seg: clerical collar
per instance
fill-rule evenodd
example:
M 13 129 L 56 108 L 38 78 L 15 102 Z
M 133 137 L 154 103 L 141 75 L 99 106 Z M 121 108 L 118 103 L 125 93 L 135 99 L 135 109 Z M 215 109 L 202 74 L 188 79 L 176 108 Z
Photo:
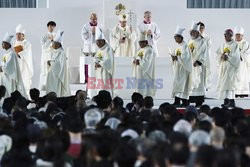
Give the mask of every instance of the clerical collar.
M 150 22 L 148 22 L 144 20 L 143 23 L 146 24 L 151 24 L 151 20 Z
M 89 26 L 97 26 L 97 23 L 91 23 L 92 22 L 88 23 L 91 25 Z

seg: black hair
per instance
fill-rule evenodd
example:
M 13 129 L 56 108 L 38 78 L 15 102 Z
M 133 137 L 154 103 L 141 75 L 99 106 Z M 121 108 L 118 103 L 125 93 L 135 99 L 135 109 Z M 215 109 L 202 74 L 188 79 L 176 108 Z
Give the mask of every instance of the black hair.
M 150 96 L 148 96 L 144 98 L 143 102 L 143 106 L 147 108 L 152 108 L 154 105 L 153 98 Z
M 38 89 L 34 88 L 32 89 L 30 89 L 29 94 L 30 94 L 30 98 L 35 101 L 38 100 L 38 99 L 40 95 L 40 91 Z
M 136 92 L 134 92 L 131 97 L 133 103 L 135 103 L 139 100 L 143 99 L 143 97 L 140 93 Z
M 119 167 L 134 167 L 137 157 L 137 155 L 136 148 L 133 146 L 129 144 L 127 144 L 124 142 L 125 143 L 121 143 L 118 147 L 114 155 L 114 158 L 117 163 L 118 163 Z
M 204 146 L 200 146 L 198 150 L 196 155 L 197 155 L 195 162 L 197 165 L 198 163 L 200 167 L 208 167 L 215 166 L 215 161 L 217 153 L 217 151 L 214 147 L 206 145 L 202 145 Z
M 4 97 L 6 92 L 6 87 L 2 85 L 0 85 L 0 99 Z
M 205 24 L 203 22 L 199 22 L 196 24 L 204 27 L 205 27 Z
M 56 23 L 54 21 L 50 21 L 47 23 L 47 27 L 52 26 L 56 27 Z

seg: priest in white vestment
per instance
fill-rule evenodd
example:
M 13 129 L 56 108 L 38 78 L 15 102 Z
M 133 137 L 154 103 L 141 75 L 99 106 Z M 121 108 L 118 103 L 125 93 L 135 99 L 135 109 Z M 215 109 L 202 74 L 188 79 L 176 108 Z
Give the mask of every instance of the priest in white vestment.
M 172 92 L 172 98 L 175 98 L 174 105 L 177 107 L 185 107 L 189 105 L 188 101 L 190 93 L 191 93 L 192 89 L 192 76 L 191 76 L 193 65 L 190 51 L 187 44 L 184 40 L 183 37 L 183 33 L 185 29 L 178 26 L 177 27 L 174 38 L 178 46 L 174 51 L 174 53 L 170 53 L 170 54 L 172 58 L 172 63 L 174 75 L 173 89 Z M 180 104 L 181 99 L 182 100 L 182 104 Z
M 156 54 L 153 48 L 149 45 L 148 46 L 147 36 L 141 33 L 140 32 L 139 41 L 140 48 L 139 50 L 135 56 L 133 62 L 132 69 L 133 67 L 133 76 L 135 79 L 135 92 L 137 92 L 143 95 L 144 96 L 154 96 L 156 92 L 155 77 L 155 62 Z
M 234 102 L 235 97 L 235 93 L 236 87 L 237 76 L 240 64 L 240 52 L 238 44 L 233 40 L 233 32 L 231 29 L 227 29 L 224 34 L 225 40 L 224 44 L 217 50 L 217 61 L 219 66 L 218 73 L 218 81 L 217 90 L 219 94 L 219 99 L 224 99 L 224 104 L 221 106 L 228 107 L 234 107 L 235 105 L 235 100 Z
M 208 52 L 207 51 L 208 55 L 206 56 L 206 60 L 207 64 L 205 70 L 206 79 L 205 82 L 206 91 L 211 88 L 211 76 L 210 61 L 211 49 L 212 41 L 210 37 L 205 31 L 205 24 L 201 22 L 198 23 L 199 27 L 199 31 L 201 35 L 202 38 L 206 41 Z
M 148 40 L 148 45 L 152 47 L 155 51 L 157 58 L 159 55 L 157 47 L 157 42 L 160 37 L 160 31 L 156 23 L 154 22 L 152 22 L 152 13 L 150 11 L 146 11 L 145 13 L 144 11 L 144 19 L 142 23 L 138 26 L 139 33 L 142 33 L 146 35 Z
M 26 90 L 25 90 L 22 78 L 21 73 L 18 62 L 16 53 L 14 51 L 11 47 L 11 41 L 13 37 L 13 35 L 8 35 L 10 34 L 6 33 L 3 40 L 2 45 L 3 49 L 6 50 L 2 58 L 0 69 L 0 85 L 4 85 L 6 88 L 6 92 L 5 97 L 9 97 L 11 93 L 17 90 L 23 95 L 21 96 L 27 97 Z
M 51 59 L 47 61 L 48 71 L 46 81 L 47 81 L 46 86 L 46 93 L 52 92 L 56 93 L 58 97 L 67 96 L 71 94 L 69 86 L 69 77 L 68 62 L 68 58 L 67 58 L 64 50 L 62 47 L 62 37 L 64 32 L 59 30 L 58 30 L 52 44 L 53 51 L 52 52 Z
M 113 81 L 114 71 L 114 53 L 111 47 L 107 42 L 105 39 L 103 32 L 99 31 L 98 31 L 96 35 L 96 43 L 99 49 L 98 49 L 96 54 L 95 57 L 95 84 L 94 82 L 96 93 L 98 94 L 100 90 L 105 90 L 109 92 L 110 92 L 111 96 L 114 97 L 114 85 Z M 89 84 L 94 84 L 88 82 L 88 86 L 89 88 Z
M 20 24 L 16 27 L 16 39 L 13 44 L 14 49 L 18 56 L 18 61 L 20 68 L 23 81 L 26 92 L 30 92 L 29 91 L 31 87 L 33 74 L 33 65 L 32 50 L 30 42 L 26 39 L 25 35 L 25 31 L 24 27 Z
M 243 37 L 244 33 L 244 29 L 241 27 L 237 26 L 234 30 L 235 36 L 235 40 L 238 45 L 240 52 L 240 64 L 237 76 L 236 89 L 235 91 L 236 97 L 247 97 L 249 94 L 249 82 L 250 75 L 248 69 L 248 67 L 250 63 L 250 49 L 249 42 L 246 41 Z
M 85 56 L 90 56 L 94 57 L 96 53 L 98 48 L 96 44 L 96 32 L 99 31 L 104 32 L 103 27 L 102 25 L 98 23 L 98 18 L 96 13 L 91 13 L 90 18 L 90 22 L 86 23 L 83 27 L 81 32 L 81 36 L 83 41 L 83 49 L 82 51 Z M 88 65 L 86 63 L 85 66 L 85 83 L 87 83 L 89 75 L 88 69 Z
M 135 53 L 135 47 L 136 43 L 135 42 L 136 38 L 136 34 L 135 30 L 133 30 L 131 26 L 127 25 L 128 15 L 126 14 L 120 14 L 119 17 L 119 24 L 114 27 L 112 31 L 111 38 L 111 45 L 115 53 L 115 56 L 118 57 L 133 57 Z
M 46 78 L 48 71 L 47 61 L 51 59 L 51 52 L 53 51 L 52 46 L 52 44 L 56 34 L 54 31 L 55 27 L 56 27 L 56 23 L 53 21 L 51 21 L 47 23 L 47 26 L 48 32 L 44 34 L 41 38 L 42 53 L 41 58 L 41 66 L 40 81 L 40 85 L 39 83 L 40 90 L 45 90 L 46 82 Z
M 202 38 L 199 32 L 199 26 L 197 23 L 193 22 L 191 27 L 190 34 L 191 38 L 188 42 L 188 46 L 190 50 L 192 58 L 193 64 L 192 78 L 193 80 L 192 88 L 193 88 L 189 101 L 192 102 L 196 103 L 196 107 L 200 107 L 204 101 L 204 99 L 206 88 L 206 84 L 207 76 L 206 71 L 208 70 L 209 66 L 208 57 L 207 59 L 208 53 L 208 47 L 206 42 L 204 38 Z

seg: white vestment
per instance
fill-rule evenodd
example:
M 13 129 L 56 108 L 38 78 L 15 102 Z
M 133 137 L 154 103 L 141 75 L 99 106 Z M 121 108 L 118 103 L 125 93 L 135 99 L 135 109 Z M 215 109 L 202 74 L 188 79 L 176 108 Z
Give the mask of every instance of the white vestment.
M 95 75 L 96 79 L 95 86 L 96 93 L 97 93 L 101 90 L 105 90 L 110 92 L 110 93 L 112 97 L 114 93 L 113 90 L 112 85 L 111 85 L 114 74 L 114 54 L 112 49 L 108 43 L 106 43 L 103 47 L 98 50 L 95 56 L 95 63 L 98 63 L 101 67 L 95 69 Z
M 206 64 L 205 73 L 206 77 L 205 84 L 206 89 L 212 88 L 211 87 L 211 75 L 210 62 L 211 48 L 212 42 L 210 36 L 206 35 L 208 34 L 203 33 L 202 36 L 205 41 L 206 41 L 208 51 L 207 49 L 207 51 L 206 62 L 207 62 Z
M 96 53 L 97 51 L 96 39 L 95 34 L 97 33 L 93 34 L 92 33 L 92 29 L 95 28 L 95 32 L 99 32 L 97 31 L 103 32 L 103 30 L 102 25 L 97 24 L 96 26 L 91 26 L 90 23 L 88 23 L 84 25 L 82 29 L 81 34 L 83 42 L 83 53 Z
M 192 90 L 192 76 L 191 76 L 193 65 L 190 51 L 187 44 L 183 41 L 182 43 L 178 44 L 178 48 L 175 49 L 174 56 L 175 54 L 178 58 L 178 60 L 177 61 L 173 61 L 172 66 L 173 64 L 174 78 L 172 94 L 173 99 L 175 96 L 181 98 L 185 99 L 189 99 L 189 96 Z
M 236 87 L 237 75 L 240 63 L 240 53 L 238 45 L 233 39 L 232 41 L 224 43 L 217 51 L 217 61 L 219 66 L 218 73 L 218 81 L 217 88 L 219 95 L 219 99 L 223 99 L 227 98 L 230 99 L 234 99 L 235 97 L 235 91 Z M 225 61 L 221 59 L 221 55 L 225 52 L 226 52 L 229 51 L 228 56 L 228 60 Z
M 66 55 L 62 47 L 58 49 L 53 49 L 51 57 L 51 66 L 47 65 L 48 67 L 47 79 L 45 80 L 47 81 L 46 88 L 46 93 L 53 92 L 55 92 L 56 93 L 58 97 L 67 96 L 71 94 L 69 86 L 69 80 L 68 61 Z
M 0 73 L 0 85 L 4 85 L 6 88 L 6 97 L 9 97 L 11 93 L 17 90 L 23 95 L 21 96 L 27 97 L 26 90 L 25 90 L 22 78 L 21 73 L 17 59 L 18 59 L 16 54 L 11 48 L 7 50 L 2 59 L 1 64 L 3 72 Z
M 199 37 L 195 39 L 190 39 L 188 43 L 188 46 L 190 50 L 192 58 L 193 63 L 197 61 L 201 63 L 202 63 L 202 66 L 198 65 L 195 67 L 193 67 L 192 76 L 193 83 L 192 86 L 193 90 L 192 91 L 191 96 L 205 96 L 205 92 L 207 85 L 206 87 L 207 82 L 205 82 L 209 79 L 207 79 L 208 75 L 207 75 L 206 71 L 208 71 L 208 63 L 209 65 L 208 59 L 209 61 L 208 54 L 208 47 L 204 38 L 200 37 Z
M 129 26 L 124 27 L 124 28 L 119 25 L 118 25 L 113 28 L 111 36 L 111 46 L 113 49 L 115 53 L 114 55 L 117 57 L 133 57 L 135 53 L 135 45 L 136 35 L 135 31 L 131 31 Z M 125 40 L 125 42 L 124 43 L 120 43 L 120 39 L 121 39 L 124 38 Z
M 240 60 L 239 70 L 237 76 L 236 87 L 235 94 L 237 95 L 241 95 L 243 94 L 248 95 L 249 93 L 249 82 L 250 74 L 248 70 L 248 66 L 250 63 L 250 47 L 248 42 L 244 40 L 237 42 L 237 43 L 240 50 L 241 62 Z
M 52 47 L 52 37 L 54 40 L 54 38 L 56 34 L 54 33 L 48 32 L 42 36 L 41 41 L 42 50 L 41 63 L 41 67 L 40 80 L 40 84 L 39 86 L 41 90 L 45 90 L 46 82 L 46 78 L 48 70 L 47 61 L 52 59 L 51 58 L 50 56 L 51 56 L 52 49 L 51 45 Z
M 157 42 L 160 37 L 160 31 L 156 23 L 152 22 L 149 24 L 145 24 L 143 21 L 138 27 L 139 33 L 144 33 L 146 31 L 151 30 L 152 34 L 152 36 L 148 36 L 147 39 L 150 46 L 152 46 L 152 47 L 155 51 L 157 57 L 159 57 L 159 55 L 157 47 Z
M 22 77 L 25 89 L 26 89 L 26 92 L 29 92 L 30 88 L 31 88 L 33 72 L 33 65 L 32 50 L 30 42 L 25 39 L 23 41 L 19 41 L 15 40 L 13 46 L 13 47 L 20 46 L 20 44 L 23 48 L 23 51 L 22 51 L 17 54 L 21 57 L 17 59 L 19 60 L 18 61 Z
M 156 91 L 155 78 L 155 60 L 156 54 L 151 46 L 149 46 L 149 45 L 145 47 L 140 49 L 135 57 L 136 60 L 139 60 L 139 65 L 134 64 L 132 65 L 133 69 L 133 77 L 134 77 L 136 82 L 135 85 L 135 92 L 137 92 L 143 95 L 144 96 L 154 96 Z

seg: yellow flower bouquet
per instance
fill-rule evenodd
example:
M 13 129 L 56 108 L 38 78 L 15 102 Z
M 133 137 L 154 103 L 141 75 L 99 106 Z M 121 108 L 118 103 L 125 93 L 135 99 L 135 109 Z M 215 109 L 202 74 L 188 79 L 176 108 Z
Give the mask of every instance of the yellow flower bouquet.
M 5 64 L 7 61 L 8 56 L 7 58 L 7 56 L 3 56 L 2 60 Z
M 181 49 L 177 49 L 176 52 L 176 56 L 181 56 L 182 52 L 181 54 Z
M 100 51 L 98 52 L 97 53 L 97 58 L 100 60 L 104 59 L 103 58 L 102 52 Z
M 191 52 L 193 52 L 195 48 L 194 43 L 191 43 L 187 46 L 190 48 Z
M 224 54 L 227 53 L 228 54 L 232 51 L 227 47 L 223 49 Z
M 137 55 L 139 56 L 137 57 L 140 57 L 142 59 L 144 55 L 143 51 L 141 51 L 143 50 L 139 51 Z

